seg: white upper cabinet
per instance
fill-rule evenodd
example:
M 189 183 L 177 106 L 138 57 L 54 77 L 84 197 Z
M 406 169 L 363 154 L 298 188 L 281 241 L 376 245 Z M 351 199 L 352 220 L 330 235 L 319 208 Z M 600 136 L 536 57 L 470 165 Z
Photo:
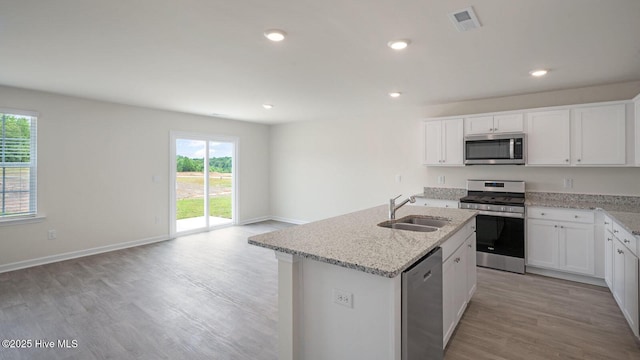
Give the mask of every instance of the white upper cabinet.
M 492 133 L 501 133 L 522 132 L 524 131 L 523 118 L 523 114 L 519 113 L 520 114 L 507 114 L 483 116 L 465 118 L 464 123 L 465 129 L 465 135 L 483 134 Z
M 453 166 L 459 166 L 463 165 L 463 119 L 450 119 L 446 120 L 428 121 L 424 122 L 424 137 L 425 141 L 424 152 L 424 165 L 430 165 Z
M 564 110 L 530 112 L 526 114 L 527 124 L 527 165 L 570 165 L 570 110 L 566 109 Z
M 626 143 L 625 138 L 626 116 L 624 104 L 608 105 L 536 112 L 527 112 L 527 165 L 554 165 L 577 166 L 626 165 Z
M 425 165 L 463 166 L 464 160 L 464 136 L 489 134 L 526 133 L 526 165 L 533 166 L 640 166 L 640 94 L 633 100 L 635 119 L 628 111 L 632 110 L 630 101 L 621 101 L 592 104 L 571 105 L 548 108 L 517 110 L 523 112 L 511 112 L 470 115 L 464 118 L 433 118 L 425 121 L 425 144 L 423 157 Z M 634 127 L 635 120 L 635 134 L 627 134 L 627 130 Z
M 573 165 L 624 165 L 626 161 L 626 148 L 625 133 L 626 117 L 624 104 L 578 108 L 572 110 L 572 119 L 571 123 L 572 129 L 572 155 L 571 159 Z
M 640 94 L 634 99 L 635 117 L 635 164 L 640 166 Z
M 424 123 L 424 137 L 425 141 L 424 154 L 424 159 L 423 163 L 426 165 L 441 165 L 442 157 L 442 121 L 430 121 Z
M 464 128 L 465 135 L 482 134 L 491 133 L 493 129 L 493 116 L 480 116 L 476 117 L 464 118 Z

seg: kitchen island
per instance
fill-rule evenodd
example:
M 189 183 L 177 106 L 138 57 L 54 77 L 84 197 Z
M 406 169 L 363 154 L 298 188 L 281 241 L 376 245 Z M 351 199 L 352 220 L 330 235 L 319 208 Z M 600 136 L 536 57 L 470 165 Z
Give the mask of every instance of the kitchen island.
M 443 259 L 451 258 L 450 275 L 444 274 L 445 307 L 454 301 L 447 301 L 447 294 L 465 296 L 464 307 L 469 294 L 475 289 L 475 241 L 469 242 L 475 228 L 475 210 L 449 209 L 406 206 L 396 211 L 397 220 L 409 215 L 428 216 L 449 219 L 447 224 L 432 232 L 417 232 L 379 227 L 379 223 L 388 219 L 388 206 L 380 206 L 340 216 L 252 237 L 248 243 L 274 250 L 278 259 L 279 305 L 279 359 L 338 359 L 357 358 L 393 360 L 401 360 L 401 329 L 402 297 L 401 273 L 439 246 L 443 248 Z M 473 249 L 473 265 L 455 272 L 454 266 L 461 263 L 460 256 L 454 254 L 470 254 Z M 464 275 L 463 288 L 445 280 L 452 274 Z M 468 289 L 467 278 L 473 278 L 473 289 Z M 454 314 L 461 316 L 461 309 L 451 309 Z M 447 317 L 445 313 L 445 331 L 452 332 L 446 325 Z M 469 250 L 462 247 L 468 242 Z M 455 289 L 463 289 L 465 294 Z

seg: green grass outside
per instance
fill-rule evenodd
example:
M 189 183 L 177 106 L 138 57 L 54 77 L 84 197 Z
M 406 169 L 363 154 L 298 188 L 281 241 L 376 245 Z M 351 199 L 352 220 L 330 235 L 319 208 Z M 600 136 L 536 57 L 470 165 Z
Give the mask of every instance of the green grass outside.
M 204 216 L 204 203 L 203 199 L 182 199 L 177 201 L 177 220 Z M 231 195 L 227 195 L 223 196 L 210 197 L 210 216 L 230 219 L 232 218 L 231 211 Z

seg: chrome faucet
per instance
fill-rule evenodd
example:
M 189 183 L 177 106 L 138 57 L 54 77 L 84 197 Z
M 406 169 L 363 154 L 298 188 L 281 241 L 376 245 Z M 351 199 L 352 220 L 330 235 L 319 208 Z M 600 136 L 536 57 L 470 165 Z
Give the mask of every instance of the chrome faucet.
M 411 196 L 400 203 L 401 204 L 395 205 L 395 201 L 403 195 L 398 195 L 398 196 L 389 200 L 389 217 L 390 221 L 395 219 L 395 214 L 396 210 L 397 210 L 406 204 L 410 202 L 411 203 L 415 203 L 416 200 L 414 196 Z

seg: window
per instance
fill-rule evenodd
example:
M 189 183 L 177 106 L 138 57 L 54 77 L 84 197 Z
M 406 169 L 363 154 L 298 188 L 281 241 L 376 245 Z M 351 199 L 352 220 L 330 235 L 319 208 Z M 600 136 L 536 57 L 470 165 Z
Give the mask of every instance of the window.
M 36 198 L 36 133 L 36 124 L 37 114 L 23 111 L 4 111 L 0 109 L 0 220 L 7 220 L 11 218 L 23 216 L 35 216 L 37 203 Z

